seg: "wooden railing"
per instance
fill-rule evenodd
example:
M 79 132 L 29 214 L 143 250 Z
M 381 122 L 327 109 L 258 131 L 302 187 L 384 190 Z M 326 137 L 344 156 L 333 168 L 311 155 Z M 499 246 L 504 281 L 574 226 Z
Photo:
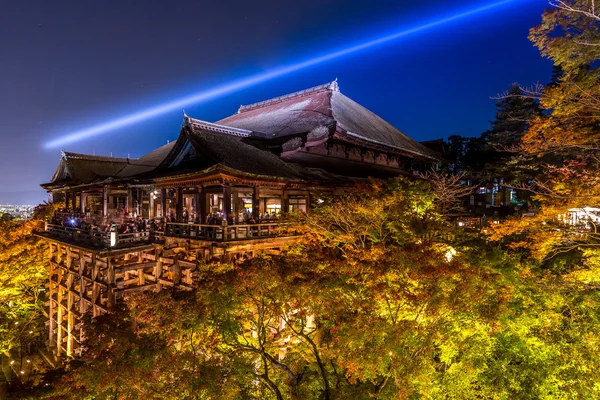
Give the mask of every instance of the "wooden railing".
M 165 236 L 185 237 L 202 240 L 219 241 L 225 241 L 249 239 L 271 237 L 276 235 L 277 223 L 265 223 L 242 225 L 227 225 L 225 226 L 217 225 L 197 224 L 183 223 L 166 223 Z
M 46 232 L 54 236 L 73 239 L 74 241 L 87 242 L 95 245 L 110 246 L 110 234 L 92 230 L 84 230 L 77 228 L 54 224 L 46 223 L 45 228 Z
M 55 217 L 58 219 L 62 219 L 81 218 L 85 216 L 85 215 L 80 212 L 70 211 L 67 212 L 63 211 L 59 211 L 55 212 Z
M 115 247 L 126 247 L 133 244 L 137 244 L 141 242 L 150 242 L 151 237 L 149 231 L 136 232 L 121 234 L 114 232 L 105 233 L 94 230 L 82 229 L 60 225 L 46 223 L 45 227 L 45 231 L 51 235 L 97 246 L 117 248 Z

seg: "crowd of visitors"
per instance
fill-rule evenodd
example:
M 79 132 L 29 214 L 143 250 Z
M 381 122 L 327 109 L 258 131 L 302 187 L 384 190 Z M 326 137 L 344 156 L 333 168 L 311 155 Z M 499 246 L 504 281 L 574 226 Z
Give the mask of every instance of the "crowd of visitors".
M 124 208 L 106 218 L 100 217 L 91 217 L 89 212 L 83 213 L 63 208 L 58 210 L 49 222 L 54 225 L 77 229 L 88 233 L 108 234 L 112 232 L 116 232 L 121 235 L 149 232 L 153 235 L 156 232 L 164 232 L 165 223 L 189 223 L 221 226 L 225 218 L 222 212 L 209 213 L 203 219 L 198 213 L 190 213 L 184 208 L 181 219 L 177 219 L 174 212 L 170 211 L 165 218 L 146 219 L 132 216 Z M 274 211 L 270 212 L 260 213 L 258 219 L 254 218 L 251 210 L 246 209 L 238 214 L 237 224 L 253 224 L 270 222 L 278 219 L 278 215 Z M 233 225 L 237 222 L 231 217 L 228 221 L 228 225 Z
M 185 207 L 183 210 L 181 219 L 177 219 L 175 212 L 171 211 L 168 212 L 166 220 L 171 223 L 189 223 L 211 225 L 222 225 L 225 218 L 222 212 L 216 212 L 210 213 L 203 217 L 197 213 L 189 213 Z M 274 211 L 270 212 L 260 213 L 258 219 L 254 218 L 251 210 L 245 209 L 239 213 L 237 221 L 231 215 L 228 219 L 228 225 L 233 225 L 237 223 L 244 224 L 252 224 L 270 222 L 278 219 L 279 217 Z

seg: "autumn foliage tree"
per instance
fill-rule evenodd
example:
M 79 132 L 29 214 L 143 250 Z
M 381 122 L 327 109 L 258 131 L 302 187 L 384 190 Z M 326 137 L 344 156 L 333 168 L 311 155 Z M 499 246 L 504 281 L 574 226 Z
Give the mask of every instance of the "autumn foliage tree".
M 539 172 L 533 181 L 524 188 L 535 194 L 534 199 L 541 204 L 541 211 L 535 217 L 524 220 L 511 220 L 497 229 L 493 238 L 499 239 L 510 235 L 513 239 L 512 247 L 526 249 L 540 261 L 556 264 L 564 260 L 563 255 L 569 253 L 575 262 L 565 264 L 570 268 L 577 264 L 586 268 L 597 268 L 594 262 L 596 250 L 600 244 L 600 235 L 592 219 L 576 225 L 565 223 L 570 212 L 600 205 L 600 160 L 598 152 L 600 148 L 600 87 L 597 61 L 600 49 L 600 19 L 598 6 L 591 0 L 556 1 L 553 8 L 544 13 L 542 23 L 531 30 L 530 38 L 542 55 L 552 60 L 561 73 L 552 84 L 545 88 L 539 86 L 527 90 L 525 95 L 538 98 L 546 113 L 533 120 L 521 143 L 522 154 L 526 157 L 534 158 Z
M 46 247 L 43 241 L 33 235 L 33 232 L 42 226 L 46 216 L 54 212 L 55 208 L 52 204 L 40 208 L 31 220 L 0 219 L 0 358 L 2 362 L 2 377 L 11 383 L 18 385 L 23 380 L 27 380 L 32 369 L 39 366 L 39 357 L 31 357 L 39 349 L 44 347 L 45 329 L 43 311 L 45 304 L 45 284 L 47 280 Z M 27 372 L 21 375 L 21 371 Z
M 77 388 L 82 396 L 116 396 L 122 398 L 259 398 L 290 399 L 319 398 L 406 398 L 419 395 L 435 398 L 450 392 L 457 398 L 488 393 L 476 382 L 486 367 L 482 356 L 491 352 L 492 336 L 510 301 L 512 291 L 505 263 L 511 261 L 489 249 L 491 262 L 478 262 L 483 253 L 471 251 L 464 236 L 479 240 L 476 235 L 455 231 L 440 212 L 427 182 L 402 180 L 383 185 L 375 182 L 355 189 L 351 195 L 329 196 L 315 211 L 290 220 L 292 230 L 301 234 L 299 244 L 282 256 L 257 257 L 241 265 L 201 265 L 193 293 L 167 292 L 130 297 L 121 316 L 105 316 L 89 324 L 86 354 L 79 365 L 74 365 L 53 393 L 53 397 Z

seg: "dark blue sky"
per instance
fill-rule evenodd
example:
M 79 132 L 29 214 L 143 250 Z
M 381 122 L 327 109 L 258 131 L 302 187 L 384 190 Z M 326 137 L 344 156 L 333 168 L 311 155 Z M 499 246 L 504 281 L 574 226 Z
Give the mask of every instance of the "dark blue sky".
M 481 0 L 451 1 L 356 0 L 252 1 L 227 0 L 213 1 L 40 1 L 16 2 L 0 0 L 0 202 L 19 197 L 1 192 L 38 191 L 20 195 L 22 202 L 40 201 L 44 196 L 38 185 L 49 180 L 59 160 L 60 150 L 44 150 L 43 144 L 53 138 L 237 78 L 264 71 L 359 41 L 435 19 L 439 15 L 487 4 Z M 417 141 L 457 134 L 474 137 L 487 129 L 495 111 L 493 96 L 515 81 L 525 85 L 549 81 L 552 67 L 527 40 L 528 30 L 540 22 L 542 11 L 548 6 L 545 0 L 517 0 L 502 8 L 301 71 L 185 110 L 192 117 L 212 121 L 234 113 L 239 106 L 338 79 L 342 92 L 378 114 Z M 66 151 L 137 157 L 177 137 L 182 119 L 179 111 L 67 146 Z

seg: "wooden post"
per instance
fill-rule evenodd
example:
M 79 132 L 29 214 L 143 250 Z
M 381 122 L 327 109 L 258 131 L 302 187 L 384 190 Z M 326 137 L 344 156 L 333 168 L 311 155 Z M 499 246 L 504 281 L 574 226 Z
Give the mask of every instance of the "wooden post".
M 149 219 L 153 219 L 155 216 L 155 202 L 154 197 L 155 195 L 153 191 L 150 191 L 149 194 Z
M 63 273 L 63 269 L 59 264 L 58 268 L 57 281 L 57 308 L 56 323 L 57 327 L 56 338 L 57 351 L 56 352 L 57 357 L 60 357 L 62 350 L 62 330 L 63 308 L 63 294 L 64 290 L 61 286 L 62 277 Z
M 126 206 L 126 211 L 131 215 L 133 211 L 133 195 L 131 187 L 128 187 L 127 192 Z
M 136 199 L 136 205 L 135 207 L 137 216 L 140 217 L 142 216 L 142 201 L 143 191 L 141 188 L 137 188 Z
M 108 189 L 106 185 L 104 185 L 102 195 L 103 193 L 103 218 L 105 218 L 105 220 L 108 216 Z
M 167 192 L 165 188 L 164 188 L 162 189 L 161 190 L 161 210 L 162 218 L 166 220 L 165 218 L 167 217 L 166 212 L 167 214 Z
M 183 191 L 181 187 L 176 188 L 176 221 L 178 222 L 182 222 L 183 214 Z
M 224 184 L 223 187 L 223 216 L 225 223 L 225 225 L 227 225 L 231 212 L 231 188 L 230 184 Z
M 157 292 L 160 292 L 162 289 L 162 285 L 160 282 L 161 276 L 162 278 L 163 268 L 163 264 L 161 258 L 162 253 L 158 250 L 156 250 L 155 255 L 156 262 L 154 270 L 154 274 L 156 283 Z
M 69 271 L 67 279 L 67 339 L 66 354 L 69 358 L 73 353 L 73 343 L 74 339 L 72 333 L 74 326 L 74 319 L 73 306 L 74 302 L 73 287 L 73 278 L 74 274 Z
M 200 223 L 208 223 L 205 219 L 206 215 L 208 214 L 207 203 L 207 193 L 204 192 L 202 187 L 200 187 L 199 208 Z
M 54 299 L 56 288 L 55 281 L 54 283 L 56 269 L 56 265 L 53 259 L 53 250 L 54 246 L 51 242 L 49 245 L 49 258 L 50 262 L 49 275 L 49 316 L 49 347 L 52 347 L 56 344 L 54 335 L 54 331 L 56 327 L 56 319 L 55 310 Z
M 258 186 L 254 186 L 253 190 L 252 205 L 252 214 L 254 219 L 257 223 L 259 222 L 260 206 L 260 191 Z
M 80 205 L 81 213 L 85 216 L 86 193 L 82 192 L 80 192 Z
M 289 193 L 287 189 L 283 189 L 281 203 L 281 214 L 284 214 L 289 212 Z
M 86 283 L 84 279 L 85 269 L 85 259 L 84 255 L 82 251 L 80 251 L 79 280 L 79 301 L 80 299 L 79 307 L 80 315 L 82 316 L 86 313 L 87 309 L 87 304 L 85 300 L 86 288 Z
M 202 222 L 203 210 L 202 212 L 200 201 L 202 195 L 203 195 L 201 186 L 199 187 L 194 195 L 194 204 L 193 213 L 199 217 L 198 220 L 199 218 L 200 223 Z

